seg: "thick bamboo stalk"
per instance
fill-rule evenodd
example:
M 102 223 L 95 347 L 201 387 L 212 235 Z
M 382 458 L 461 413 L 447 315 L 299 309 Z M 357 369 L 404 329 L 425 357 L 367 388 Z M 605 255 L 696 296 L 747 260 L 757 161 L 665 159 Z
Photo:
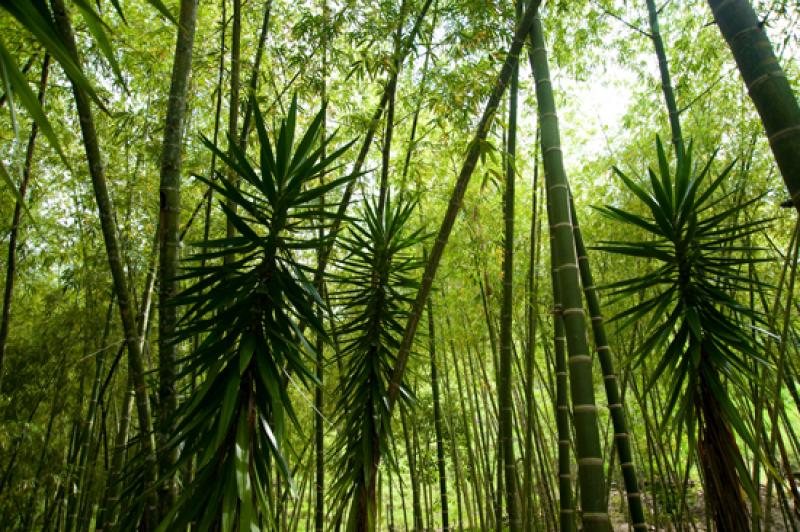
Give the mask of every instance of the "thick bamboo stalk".
M 606 333 L 597 290 L 593 279 L 588 255 L 574 208 L 574 203 L 571 199 L 572 220 L 581 280 L 590 316 L 596 352 L 601 366 L 610 415 L 614 431 L 614 445 L 616 449 L 625 486 L 632 526 L 634 530 L 647 530 L 641 498 L 641 494 L 633 458 L 624 406 L 620 392 L 611 349 Z
M 548 217 L 553 241 L 556 274 L 569 358 L 569 375 L 575 431 L 583 528 L 588 531 L 608 531 L 610 526 L 605 498 L 605 483 L 592 372 L 592 361 L 586 336 L 585 314 L 580 287 L 573 229 L 570 215 L 569 186 L 563 163 L 558 122 L 541 21 L 537 13 L 531 33 L 532 48 L 529 57 L 534 74 L 541 132 L 541 146 L 545 172 Z
M 767 134 L 770 146 L 789 193 L 792 204 L 800 211 L 800 106 L 783 70 L 774 54 L 771 44 L 749 0 L 708 0 L 716 22 L 734 57 Z

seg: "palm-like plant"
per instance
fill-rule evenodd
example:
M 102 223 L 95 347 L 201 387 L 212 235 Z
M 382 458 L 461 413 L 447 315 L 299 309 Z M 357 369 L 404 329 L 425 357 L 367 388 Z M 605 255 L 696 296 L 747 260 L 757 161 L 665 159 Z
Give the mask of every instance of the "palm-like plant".
M 260 530 L 273 527 L 270 497 L 264 488 L 270 483 L 272 463 L 277 465 L 285 480 L 291 482 L 289 469 L 282 450 L 286 416 L 295 419 L 285 382 L 294 377 L 306 383 L 315 381 L 312 362 L 317 354 L 306 340 L 301 323 L 315 334 L 326 334 L 314 308 L 324 305 L 308 276 L 313 268 L 297 257 L 304 250 L 326 245 L 331 236 L 320 237 L 314 229 L 329 224 L 336 216 L 320 198 L 352 178 L 348 175 L 319 186 L 320 174 L 335 171 L 331 164 L 349 147 L 345 146 L 324 157 L 325 142 L 320 142 L 323 113 L 319 113 L 299 140 L 295 143 L 296 100 L 281 123 L 274 147 L 257 106 L 254 113 L 259 141 L 259 164 L 255 166 L 234 142 L 231 157 L 210 143 L 206 143 L 240 180 L 241 188 L 218 173 L 218 180 L 203 179 L 223 197 L 220 207 L 239 232 L 235 237 L 208 241 L 190 259 L 183 278 L 192 283 L 174 302 L 187 307 L 178 340 L 200 335 L 205 339 L 186 360 L 183 376 L 200 375 L 204 380 L 180 408 L 176 431 L 169 444 L 180 448 L 179 469 L 196 456 L 196 474 L 161 526 L 168 529 L 180 529 L 195 520 L 200 530 Z M 229 200 L 239 208 L 236 214 L 225 202 Z
M 628 298 L 645 293 L 644 299 L 615 317 L 629 323 L 649 317 L 647 337 L 638 352 L 639 362 L 661 349 L 661 356 L 651 377 L 651 385 L 670 373 L 666 420 L 671 418 L 684 424 L 692 448 L 697 450 L 711 512 L 720 530 L 746 530 L 750 527 L 742 489 L 752 496 L 753 492 L 734 433 L 749 445 L 753 446 L 747 423 L 728 394 L 726 383 L 744 392 L 744 380 L 752 374 L 750 359 L 760 351 L 758 341 L 748 324 L 764 322 L 757 313 L 737 301 L 735 293 L 751 289 L 754 281 L 740 273 L 757 260 L 755 248 L 740 244 L 742 237 L 763 230 L 767 219 L 734 224 L 737 215 L 760 198 L 729 206 L 732 193 L 716 194 L 734 164 L 729 165 L 715 178 L 709 179 L 714 156 L 699 170 L 693 167 L 691 146 L 678 160 L 673 174 L 661 142 L 657 139 L 658 173 L 649 169 L 649 186 L 641 187 L 615 167 L 614 171 L 649 211 L 645 216 L 610 206 L 600 210 L 618 222 L 646 231 L 648 240 L 604 242 L 598 249 L 639 259 L 655 261 L 655 271 L 610 285 L 615 294 Z
M 376 507 L 376 470 L 381 458 L 392 464 L 390 449 L 390 413 L 387 400 L 387 392 L 403 330 L 418 284 L 416 273 L 423 263 L 411 250 L 421 241 L 420 232 L 407 230 L 415 203 L 399 201 L 394 205 L 389 197 L 382 213 L 374 204 L 367 202 L 363 210 L 363 221 L 352 225 L 348 235 L 341 240 L 347 254 L 339 263 L 343 272 L 342 287 L 337 301 L 342 307 L 344 322 L 338 331 L 346 377 L 340 382 L 336 410 L 340 431 L 335 448 L 338 475 L 332 487 L 332 497 L 340 520 L 349 507 L 348 530 L 366 531 L 375 529 Z

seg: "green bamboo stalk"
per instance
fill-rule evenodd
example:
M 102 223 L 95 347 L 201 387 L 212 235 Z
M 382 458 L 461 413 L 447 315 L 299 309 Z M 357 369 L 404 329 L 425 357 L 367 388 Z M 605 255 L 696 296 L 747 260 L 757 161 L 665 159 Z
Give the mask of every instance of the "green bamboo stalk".
M 597 290 L 592 275 L 588 254 L 583 239 L 573 201 L 570 197 L 574 237 L 578 258 L 581 280 L 591 320 L 596 353 L 601 366 L 610 415 L 614 430 L 614 444 L 619 459 L 626 492 L 633 530 L 647 530 L 641 495 L 630 443 L 630 435 L 627 424 L 624 407 L 618 384 L 618 377 L 615 370 L 612 351 L 606 333 Z M 680 149 L 676 143 L 676 149 Z
M 563 164 L 558 123 L 541 21 L 537 13 L 530 36 L 532 44 L 529 56 L 535 80 L 541 131 L 541 144 L 547 187 L 548 215 L 553 241 L 556 274 L 558 281 L 558 296 L 562 305 L 561 313 L 563 317 L 569 361 L 569 374 L 576 443 L 583 528 L 588 531 L 606 531 L 611 529 L 605 499 L 605 484 L 592 373 L 592 362 L 586 337 L 586 325 L 579 280 L 573 228 L 570 216 L 569 186 Z
M 432 389 L 434 412 L 434 427 L 436 442 L 437 465 L 439 480 L 442 527 L 444 531 L 449 531 L 449 519 L 445 454 L 443 435 L 443 422 L 440 401 L 440 394 L 437 367 L 436 341 L 432 303 L 429 298 L 427 305 L 428 323 L 428 336 L 430 359 L 431 385 Z
M 672 141 L 677 157 L 682 156 L 684 151 L 684 146 L 678 110 L 670 76 L 668 62 L 658 20 L 658 11 L 653 0 L 647 0 L 648 16 L 650 28 L 650 32 L 649 36 L 653 43 L 658 60 L 662 91 L 664 95 L 666 105 L 668 110 L 669 122 L 672 135 Z
M 422 508 L 419 490 L 420 486 L 417 474 L 417 457 L 410 434 L 407 419 L 409 414 L 404 406 L 400 414 L 406 451 L 408 462 L 412 495 L 413 531 L 420 531 L 423 529 L 422 518 Z
M 567 350 L 563 314 L 563 306 L 560 296 L 558 273 L 556 264 L 555 243 L 555 236 L 550 234 L 551 278 L 553 297 L 553 318 L 556 389 L 555 407 L 558 442 L 559 513 L 559 529 L 563 532 L 575 531 L 575 511 L 572 488 L 571 460 L 570 456 L 571 442 L 570 420 L 568 391 Z
M 749 0 L 708 0 L 716 22 L 733 54 L 750 96 L 758 112 L 769 140 L 770 146 L 789 193 L 792 204 L 800 211 L 800 106 L 783 70 L 774 54 L 771 44 Z
M 186 114 L 193 55 L 195 25 L 197 17 L 197 0 L 181 0 L 175 52 L 165 123 L 160 172 L 159 247 L 159 398 L 157 443 L 159 448 L 159 515 L 163 519 L 177 495 L 178 487 L 174 475 L 170 474 L 177 459 L 177 447 L 170 450 L 163 449 L 169 436 L 175 432 L 174 423 L 178 400 L 177 391 L 178 352 L 174 338 L 178 316 L 176 306 L 171 302 L 178 293 L 179 236 L 180 194 L 182 166 L 183 138 L 186 123 Z
M 129 372 L 133 375 L 136 394 L 136 403 L 141 434 L 141 442 L 146 464 L 145 469 L 146 518 L 148 523 L 155 524 L 157 519 L 156 502 L 154 497 L 153 488 L 157 473 L 157 461 L 152 431 L 152 423 L 146 385 L 144 379 L 144 368 L 139 340 L 131 307 L 131 298 L 124 271 L 116 233 L 114 214 L 107 185 L 104 165 L 101 153 L 89 97 L 78 83 L 73 82 L 73 91 L 78 111 L 88 165 L 100 217 L 101 227 L 114 286 L 117 295 L 118 307 L 126 339 L 128 351 Z M 79 57 L 71 22 L 63 0 L 50 0 L 59 32 L 72 58 L 79 64 Z
M 38 132 L 38 121 L 32 121 L 26 149 L 22 175 L 18 193 L 20 198 L 16 201 L 10 228 L 2 311 L 2 318 L 0 318 L 0 391 L 2 391 L 5 355 L 10 323 L 12 299 L 16 276 L 17 240 L 18 240 L 23 204 L 31 176 L 33 160 Z M 40 107 L 44 107 L 44 102 L 50 67 L 50 55 L 46 53 L 42 63 L 39 85 L 38 96 L 37 96 Z
M 524 441 L 524 466 L 523 491 L 524 495 L 523 518 L 527 532 L 534 532 L 534 491 L 533 487 L 534 467 L 534 423 L 535 409 L 533 393 L 534 370 L 536 351 L 538 284 L 535 273 L 539 256 L 540 241 L 537 226 L 539 219 L 538 198 L 537 193 L 539 168 L 537 144 L 534 148 L 534 170 L 532 180 L 532 204 L 530 230 L 529 259 L 526 283 L 526 343 L 524 377 L 525 384 L 526 430 Z M 537 127 L 536 137 L 538 141 L 539 131 Z
M 228 130 L 229 156 L 234 157 L 234 145 L 237 141 L 239 135 L 238 124 L 241 85 L 240 81 L 241 65 L 241 27 L 242 23 L 241 8 L 241 0 L 232 0 L 232 14 L 229 85 L 230 89 L 229 100 Z M 229 217 L 226 221 L 226 236 L 231 239 L 236 233 L 236 228 Z M 226 203 L 228 208 L 236 214 L 238 207 L 232 199 L 228 199 Z M 228 177 L 233 183 L 239 179 L 230 168 Z M 236 259 L 233 255 L 228 254 L 224 258 L 226 264 L 231 263 Z
M 500 355 L 498 401 L 499 405 L 499 446 L 503 455 L 505 498 L 510 532 L 520 532 L 522 523 L 517 502 L 516 466 L 513 436 L 512 363 L 513 291 L 514 222 L 516 143 L 519 75 L 519 61 L 516 61 L 512 68 L 509 91 L 508 134 L 507 140 L 505 189 L 503 199 L 504 235 L 502 268 L 503 272 L 500 335 Z M 517 21 L 521 18 L 521 3 L 517 2 Z

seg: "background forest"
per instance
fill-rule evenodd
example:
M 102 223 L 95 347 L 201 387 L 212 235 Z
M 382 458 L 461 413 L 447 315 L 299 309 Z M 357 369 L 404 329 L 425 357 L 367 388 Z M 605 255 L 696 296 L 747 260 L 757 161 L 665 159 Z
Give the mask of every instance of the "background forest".
M 4 295 L 0 328 L 0 530 L 797 530 L 800 525 L 800 326 L 796 282 L 800 202 L 799 5 L 788 0 L 520 0 L 516 3 L 473 0 L 312 0 L 0 0 L 0 220 Z

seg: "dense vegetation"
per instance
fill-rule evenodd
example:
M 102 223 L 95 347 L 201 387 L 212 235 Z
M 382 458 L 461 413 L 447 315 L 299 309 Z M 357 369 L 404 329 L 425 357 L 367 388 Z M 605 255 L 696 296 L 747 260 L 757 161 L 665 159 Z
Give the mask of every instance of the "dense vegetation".
M 793 1 L 518 0 L 517 4 L 452 0 L 286 2 L 278 0 L 0 0 L 0 180 L 4 294 L 0 324 L 0 528 L 7 530 L 648 530 L 796 530 L 800 525 L 800 306 L 794 298 L 800 241 L 800 68 L 800 7 Z

